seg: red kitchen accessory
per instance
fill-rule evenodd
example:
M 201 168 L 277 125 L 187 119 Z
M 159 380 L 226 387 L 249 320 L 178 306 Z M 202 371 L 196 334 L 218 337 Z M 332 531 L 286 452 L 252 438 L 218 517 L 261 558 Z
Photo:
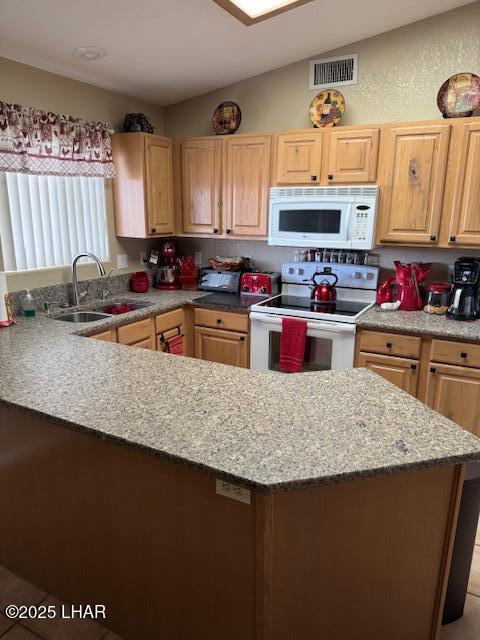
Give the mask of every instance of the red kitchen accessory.
M 290 373 L 297 373 L 301 371 L 302 365 L 304 360 L 307 329 L 307 321 L 295 318 L 284 317 L 282 320 L 282 330 L 280 340 L 280 352 L 279 367 L 280 371 Z
M 248 272 L 241 275 L 240 288 L 241 293 L 249 295 L 273 295 L 279 292 L 280 273 L 271 272 L 269 273 L 252 273 Z
M 144 271 L 136 272 L 131 275 L 130 282 L 130 287 L 133 292 L 140 293 L 144 293 L 148 291 L 150 286 L 149 281 L 148 274 Z
M 376 302 L 378 306 L 384 303 L 389 303 L 394 302 L 394 290 L 395 276 L 391 276 L 380 285 L 377 291 Z
M 324 304 L 333 305 L 336 301 L 336 291 L 335 286 L 338 281 L 338 277 L 332 272 L 330 268 L 325 268 L 323 271 L 314 273 L 312 277 L 313 284 L 310 287 L 312 291 L 311 296 L 312 304 Z M 326 279 L 328 277 L 333 277 L 334 280 L 333 284 Z M 324 276 L 320 282 L 317 282 L 317 276 Z
M 399 261 L 395 261 L 396 271 L 397 298 L 400 302 L 400 310 L 409 311 L 416 311 L 423 308 L 423 298 L 419 286 L 425 279 L 431 267 L 431 263 L 413 263 L 403 264 Z

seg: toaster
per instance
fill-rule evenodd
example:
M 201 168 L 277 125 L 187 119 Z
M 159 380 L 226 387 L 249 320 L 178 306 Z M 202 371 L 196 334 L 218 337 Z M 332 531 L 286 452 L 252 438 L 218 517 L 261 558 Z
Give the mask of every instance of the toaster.
M 280 273 L 275 272 L 257 273 L 246 272 L 242 274 L 240 284 L 240 293 L 248 295 L 273 295 L 279 293 Z

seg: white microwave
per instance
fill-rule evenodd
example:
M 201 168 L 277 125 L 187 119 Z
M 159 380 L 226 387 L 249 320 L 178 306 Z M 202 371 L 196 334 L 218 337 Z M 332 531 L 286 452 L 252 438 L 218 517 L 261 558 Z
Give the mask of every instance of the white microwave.
M 378 194 L 378 185 L 361 186 L 291 187 L 270 189 L 269 224 L 269 244 L 279 246 L 330 248 L 368 250 L 374 247 L 375 228 Z

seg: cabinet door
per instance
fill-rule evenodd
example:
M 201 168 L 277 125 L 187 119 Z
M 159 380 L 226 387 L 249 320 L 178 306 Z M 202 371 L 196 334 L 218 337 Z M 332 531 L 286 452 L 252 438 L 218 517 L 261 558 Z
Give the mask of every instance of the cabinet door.
M 320 180 L 322 147 L 323 141 L 323 133 L 300 133 L 298 134 L 278 134 L 276 140 L 276 184 L 280 185 L 285 184 L 318 184 Z
M 480 123 L 466 124 L 462 126 L 462 137 L 458 148 L 452 149 L 452 153 L 458 153 L 455 180 L 451 197 L 450 212 L 451 220 L 449 230 L 449 242 L 458 245 L 480 245 Z
M 362 183 L 375 182 L 377 175 L 377 168 L 379 137 L 379 128 L 354 131 L 329 131 L 329 147 L 327 177 L 329 183 Z
M 380 210 L 380 241 L 389 242 L 432 244 L 437 242 L 440 223 L 450 131 L 449 124 L 386 128 L 382 148 L 384 167 L 382 204 Z
M 163 235 L 173 233 L 174 229 L 173 208 L 172 148 L 172 140 L 155 138 L 145 138 L 146 195 L 147 209 L 146 216 L 147 236 Z
M 195 356 L 198 358 L 219 363 L 231 365 L 239 367 L 248 368 L 248 336 L 241 333 L 210 328 L 195 326 Z
M 220 140 L 193 140 L 182 142 L 182 185 L 183 207 L 183 231 L 187 233 L 218 234 L 220 229 L 219 216 L 221 204 L 221 171 L 222 149 Z
M 418 381 L 418 361 L 405 358 L 360 352 L 358 356 L 357 366 L 369 369 L 410 394 L 416 396 Z
M 435 363 L 430 363 L 427 381 L 426 403 L 435 410 L 455 422 L 462 427 L 480 437 L 480 370 L 456 366 L 442 365 Z
M 226 141 L 226 166 L 224 186 L 223 215 L 225 234 L 252 237 L 262 237 L 267 236 L 268 203 L 270 180 L 271 146 L 271 136 L 252 136 L 237 139 L 233 138 Z

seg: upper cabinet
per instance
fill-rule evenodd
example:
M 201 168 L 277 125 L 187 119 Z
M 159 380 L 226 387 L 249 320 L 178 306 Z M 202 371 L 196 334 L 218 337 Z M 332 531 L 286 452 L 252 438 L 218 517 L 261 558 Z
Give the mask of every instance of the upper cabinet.
M 112 136 L 112 151 L 116 169 L 116 176 L 114 180 L 115 221 L 116 236 L 138 238 L 145 238 L 168 235 L 172 235 L 174 231 L 173 196 L 172 140 L 156 135 L 140 133 L 125 133 Z
M 451 170 L 446 191 L 444 214 L 446 221 L 445 229 L 447 233 L 446 242 L 451 246 L 461 245 L 480 246 L 480 123 L 462 123 L 455 127 L 452 137 L 452 142 L 450 154 L 450 166 Z
M 182 210 L 182 229 L 184 233 L 215 234 L 220 233 L 221 188 L 222 170 L 222 142 L 218 139 L 206 138 L 208 139 L 193 139 L 182 142 L 181 149 Z
M 319 184 L 321 176 L 323 133 L 316 131 L 310 132 L 301 132 L 297 134 L 277 134 L 276 139 L 276 165 L 275 180 L 277 185 L 286 185 Z
M 249 237 L 263 237 L 267 236 L 268 202 L 270 182 L 271 158 L 271 136 L 264 135 L 238 138 L 232 137 L 226 140 L 225 169 L 222 210 L 224 230 L 226 235 Z
M 378 127 L 369 129 L 349 130 L 334 129 L 329 132 L 329 147 L 327 165 L 327 180 L 329 184 L 342 183 L 372 183 L 376 181 L 377 175 L 378 150 L 380 133 Z
M 449 144 L 450 124 L 435 124 L 433 125 L 391 126 L 384 129 L 381 157 L 383 166 L 380 170 L 381 196 L 381 203 L 379 219 L 379 241 L 384 242 L 396 242 L 406 244 L 436 244 L 438 240 Z

